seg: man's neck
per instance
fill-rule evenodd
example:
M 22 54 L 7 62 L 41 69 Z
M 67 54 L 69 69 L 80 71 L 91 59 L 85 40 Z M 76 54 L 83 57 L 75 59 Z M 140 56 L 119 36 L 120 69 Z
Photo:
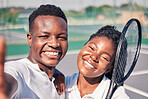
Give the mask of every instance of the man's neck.
M 50 80 L 52 80 L 53 75 L 55 70 L 55 67 L 51 67 L 43 66 L 39 66 L 39 68 L 47 74 Z
M 55 66 L 47 66 L 43 64 L 39 63 L 37 63 L 29 54 L 28 59 L 33 63 L 39 64 L 38 65 L 40 69 L 41 70 L 45 72 L 48 76 L 51 81 L 55 70 Z

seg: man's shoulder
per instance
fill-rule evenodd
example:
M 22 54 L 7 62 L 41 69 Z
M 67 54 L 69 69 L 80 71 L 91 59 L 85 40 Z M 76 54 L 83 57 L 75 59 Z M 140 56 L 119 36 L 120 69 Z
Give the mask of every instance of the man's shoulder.
M 23 58 L 21 59 L 10 61 L 5 62 L 5 65 L 16 65 L 14 66 L 18 65 L 21 65 L 22 63 L 22 65 L 27 63 L 27 58 Z
M 21 59 L 13 61 L 7 61 L 5 64 L 5 71 L 13 70 L 17 71 L 24 70 L 26 67 L 26 58 L 22 58 L 24 59 Z

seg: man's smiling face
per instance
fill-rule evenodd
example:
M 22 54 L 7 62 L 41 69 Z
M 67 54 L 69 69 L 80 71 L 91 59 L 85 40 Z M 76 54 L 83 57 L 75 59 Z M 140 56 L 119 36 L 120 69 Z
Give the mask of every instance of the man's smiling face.
M 65 55 L 67 51 L 68 47 L 68 43 L 67 38 L 68 38 L 67 29 L 67 25 L 65 21 L 62 18 L 54 16 L 46 15 L 48 16 L 41 15 L 43 16 L 39 16 L 35 19 L 31 30 L 30 33 L 27 34 L 28 41 L 30 49 L 29 55 L 28 59 L 34 63 L 39 65 L 39 67 L 46 66 L 52 67 L 56 66 L 59 62 Z

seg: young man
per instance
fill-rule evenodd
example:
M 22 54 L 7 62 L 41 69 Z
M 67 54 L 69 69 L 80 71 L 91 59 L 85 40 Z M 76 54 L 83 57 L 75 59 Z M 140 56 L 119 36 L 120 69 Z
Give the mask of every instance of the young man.
M 5 63 L 4 70 L 6 75 L 0 77 L 1 81 L 0 80 L 0 85 L 4 86 L 4 79 L 5 81 L 5 87 L 7 88 L 1 87 L 2 91 L 1 90 L 2 94 L 6 92 L 7 95 L 12 98 L 15 99 L 29 98 L 34 99 L 46 99 L 50 97 L 50 99 L 56 99 L 60 98 L 60 97 L 57 92 L 53 82 L 54 80 L 53 76 L 55 69 L 56 66 L 65 55 L 67 51 L 68 47 L 68 43 L 67 38 L 68 38 L 67 29 L 67 21 L 66 17 L 64 13 L 60 8 L 53 5 L 42 5 L 30 15 L 29 20 L 29 29 L 30 33 L 27 34 L 28 43 L 30 48 L 29 50 L 29 54 L 27 58 L 22 59 Z M 4 75 L 3 70 L 3 61 L 0 60 L 1 68 L 2 68 L 0 71 L 1 75 Z M 4 55 L 1 54 L 1 58 L 4 59 Z M 0 49 L 1 50 L 3 54 L 4 49 Z M 5 45 L 3 44 L 1 43 L 1 46 Z

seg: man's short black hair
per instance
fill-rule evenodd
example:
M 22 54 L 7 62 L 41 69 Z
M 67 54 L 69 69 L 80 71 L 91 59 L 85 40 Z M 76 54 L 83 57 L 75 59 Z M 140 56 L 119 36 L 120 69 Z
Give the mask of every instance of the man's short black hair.
M 30 30 L 35 19 L 37 17 L 41 15 L 50 15 L 60 17 L 64 19 L 67 24 L 67 19 L 64 13 L 61 9 L 61 8 L 54 5 L 48 4 L 46 5 L 42 5 L 32 13 L 29 17 L 29 30 Z

